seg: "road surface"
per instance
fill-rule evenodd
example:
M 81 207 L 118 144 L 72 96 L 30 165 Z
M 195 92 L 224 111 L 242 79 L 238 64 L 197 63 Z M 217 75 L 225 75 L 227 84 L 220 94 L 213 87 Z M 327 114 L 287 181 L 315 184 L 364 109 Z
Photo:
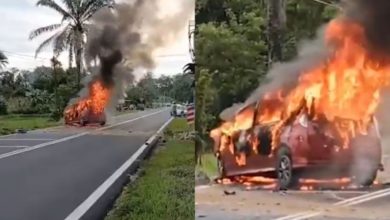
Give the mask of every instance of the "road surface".
M 301 220 L 305 219 L 320 220 L 390 220 L 390 187 L 388 187 L 390 182 L 390 139 L 387 138 L 382 140 L 384 157 L 383 160 L 385 171 L 379 173 L 379 181 L 383 184 L 375 189 L 366 190 L 322 191 L 304 191 L 290 190 L 284 193 L 274 192 L 267 190 L 247 190 L 241 186 L 203 185 L 196 186 L 195 191 L 195 199 L 196 219 L 201 220 L 283 220 Z M 224 190 L 231 192 L 235 192 L 235 195 L 225 195 Z
M 113 173 L 141 147 L 170 117 L 168 109 L 158 109 L 134 113 L 117 117 L 106 126 L 102 128 L 94 127 L 81 128 L 67 127 L 59 127 L 43 130 L 34 131 L 24 134 L 18 134 L 0 137 L 0 219 L 9 220 L 51 220 L 64 219 L 71 213 Z

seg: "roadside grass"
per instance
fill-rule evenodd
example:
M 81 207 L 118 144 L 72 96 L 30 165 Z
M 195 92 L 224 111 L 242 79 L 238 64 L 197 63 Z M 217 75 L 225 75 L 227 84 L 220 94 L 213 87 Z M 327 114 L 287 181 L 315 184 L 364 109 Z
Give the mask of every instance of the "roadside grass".
M 203 173 L 211 180 L 215 179 L 219 175 L 218 171 L 217 160 L 213 153 L 203 153 L 201 157 L 201 161 L 202 161 L 201 165 L 196 165 L 196 173 L 201 172 Z
M 157 150 L 155 154 L 147 161 L 142 166 L 143 170 L 142 174 L 133 182 L 128 184 L 116 202 L 113 209 L 107 215 L 106 220 L 151 220 L 158 219 L 181 220 L 194 219 L 194 168 L 195 164 L 194 153 L 194 141 L 182 140 L 177 139 L 173 136 L 164 137 L 167 141 L 165 145 Z M 174 119 L 168 127 L 168 133 L 174 133 L 178 131 L 191 130 L 185 119 Z
M 0 135 L 5 135 L 13 133 L 18 129 L 24 129 L 29 130 L 49 127 L 58 125 L 61 123 L 56 121 L 51 120 L 48 116 L 24 115 L 7 115 L 5 116 L 0 116 Z

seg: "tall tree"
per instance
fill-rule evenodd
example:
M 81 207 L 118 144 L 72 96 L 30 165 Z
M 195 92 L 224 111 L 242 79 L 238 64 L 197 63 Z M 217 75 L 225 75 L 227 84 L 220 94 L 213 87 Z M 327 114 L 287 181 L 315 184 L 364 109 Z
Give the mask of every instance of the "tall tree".
M 81 76 L 82 72 L 84 72 L 83 60 L 85 43 L 86 43 L 86 33 L 88 29 L 88 20 L 99 10 L 105 7 L 112 7 L 114 3 L 114 0 L 63 0 L 63 6 L 52 0 L 39 0 L 36 5 L 47 7 L 54 10 L 59 13 L 62 17 L 61 23 L 53 24 L 39 28 L 31 32 L 29 39 L 33 39 L 42 34 L 48 32 L 56 31 L 53 35 L 41 43 L 39 47 L 36 50 L 36 56 L 40 53 L 42 49 L 52 44 L 54 56 L 57 56 L 67 49 L 69 53 L 69 67 L 72 66 L 73 57 L 75 56 L 77 71 L 77 83 L 80 84 Z
M 286 22 L 286 0 L 267 0 L 267 9 L 268 33 L 268 37 L 267 39 L 269 47 L 268 48 L 268 67 L 275 61 L 280 61 L 284 58 L 282 53 L 283 49 L 282 45 L 283 41 L 283 35 L 285 30 Z
M 8 65 L 8 60 L 4 53 L 1 51 L 0 52 L 0 69 L 2 69 L 7 63 Z

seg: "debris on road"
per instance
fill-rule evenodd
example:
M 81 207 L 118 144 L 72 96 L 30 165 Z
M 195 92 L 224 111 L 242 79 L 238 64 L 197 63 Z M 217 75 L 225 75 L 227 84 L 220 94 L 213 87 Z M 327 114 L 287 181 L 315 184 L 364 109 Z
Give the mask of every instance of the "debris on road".
M 224 194 L 227 195 L 236 195 L 236 193 L 237 192 L 233 191 L 224 190 Z

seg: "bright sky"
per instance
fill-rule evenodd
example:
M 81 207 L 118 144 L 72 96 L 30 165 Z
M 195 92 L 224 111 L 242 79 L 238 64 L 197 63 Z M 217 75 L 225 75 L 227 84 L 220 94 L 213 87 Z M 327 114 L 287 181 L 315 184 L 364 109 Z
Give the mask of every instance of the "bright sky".
M 50 65 L 50 59 L 52 56 L 52 51 L 49 47 L 41 52 L 36 60 L 34 57 L 37 46 L 50 35 L 44 35 L 32 41 L 28 40 L 29 33 L 34 29 L 54 23 L 60 23 L 61 17 L 55 11 L 42 7 L 35 7 L 36 0 L 0 0 L 0 13 L 2 21 L 0 23 L 0 48 L 5 54 L 9 60 L 8 68 L 15 67 L 22 69 L 33 69 L 37 66 L 46 65 Z M 176 41 L 165 47 L 158 50 L 156 59 L 157 63 L 157 67 L 154 71 L 156 76 L 180 73 L 184 65 L 191 61 L 189 51 L 188 28 L 188 23 L 193 20 L 194 14 L 183 28 Z M 162 8 L 162 13 L 169 14 L 174 8 L 175 2 L 184 0 L 161 0 L 167 5 Z M 67 54 L 64 53 L 60 58 L 61 63 L 66 67 L 68 63 L 67 58 Z M 58 0 L 56 2 L 62 2 Z

